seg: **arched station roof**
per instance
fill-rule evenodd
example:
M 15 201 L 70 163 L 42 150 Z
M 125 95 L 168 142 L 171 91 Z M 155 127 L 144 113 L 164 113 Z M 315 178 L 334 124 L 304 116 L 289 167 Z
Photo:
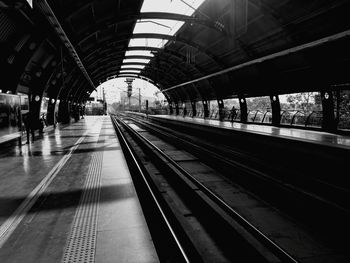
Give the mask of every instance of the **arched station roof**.
M 350 1 L 342 0 L 337 1 L 247 0 L 207 0 L 190 16 L 170 13 L 150 12 L 141 12 L 143 0 L 33 0 L 33 8 L 24 0 L 0 0 L 0 26 L 1 60 L 3 91 L 21 92 L 36 94 L 46 93 L 48 97 L 67 99 L 77 102 L 83 102 L 98 84 L 111 77 L 132 76 L 146 79 L 158 86 L 170 101 L 178 101 L 220 99 L 241 96 L 265 95 L 275 93 L 287 93 L 326 89 L 329 85 L 350 82 L 350 76 L 347 71 L 350 59 L 350 24 L 348 20 Z M 148 19 L 163 19 L 181 21 L 185 23 L 174 36 L 150 32 L 133 33 L 136 23 Z M 162 48 L 147 45 L 129 46 L 130 39 L 145 39 L 159 38 L 166 42 Z M 126 51 L 145 51 L 150 51 L 151 56 L 137 55 L 128 55 Z M 133 62 L 129 63 L 125 59 L 148 59 L 146 63 Z

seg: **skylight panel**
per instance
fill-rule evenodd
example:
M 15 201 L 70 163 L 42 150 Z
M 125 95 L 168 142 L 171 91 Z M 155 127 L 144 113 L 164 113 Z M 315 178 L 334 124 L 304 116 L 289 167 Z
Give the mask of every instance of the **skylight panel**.
M 141 11 L 142 13 L 147 12 L 166 12 L 179 14 L 192 15 L 194 12 L 193 8 L 195 9 L 196 9 L 205 1 L 203 0 L 171 0 L 173 1 L 167 0 L 161 0 L 163 1 L 155 0 L 144 0 L 143 7 L 142 5 Z M 194 7 L 192 8 L 190 6 Z
M 153 58 L 154 54 L 150 52 L 152 51 L 143 50 L 129 50 L 131 51 L 126 51 L 125 56 L 152 56 Z
M 130 39 L 129 47 L 138 46 L 144 46 L 149 47 L 162 48 L 168 41 L 164 39 L 148 38 L 132 38 L 134 39 Z
M 205 0 L 144 0 L 141 10 L 141 13 L 150 12 L 157 12 L 181 14 L 183 15 L 192 16 L 195 11 Z M 163 19 L 141 19 L 136 22 L 133 34 L 151 33 L 167 35 L 174 36 L 183 25 L 185 23 L 182 21 Z M 165 39 L 145 38 L 131 38 L 129 42 L 129 47 L 135 47 L 140 48 L 144 47 L 163 48 L 169 40 Z M 125 56 L 139 55 L 154 56 L 150 51 L 139 50 L 139 51 L 134 50 L 132 51 L 126 51 Z M 136 67 L 142 69 L 146 66 L 136 65 L 132 65 L 133 69 Z M 128 63 L 126 59 L 125 58 L 124 63 Z M 124 69 L 125 65 L 121 67 Z
M 138 74 L 132 73 L 119 73 L 118 76 L 124 76 L 122 75 L 126 76 L 125 75 L 131 76 L 138 77 Z
M 128 69 L 122 69 L 118 72 L 120 73 L 127 72 L 131 73 L 129 72 L 136 73 L 140 73 L 141 71 L 142 70 Z
M 121 65 L 121 69 L 133 68 L 137 68 L 142 69 L 146 66 L 143 65 Z
M 125 59 L 124 58 L 123 63 L 145 63 L 147 64 L 150 60 L 151 59 Z
M 136 24 L 134 30 L 134 34 L 137 33 L 153 33 L 170 35 L 174 35 L 178 30 L 184 23 L 185 22 L 173 20 L 159 19 L 146 19 L 144 20 L 139 20 Z

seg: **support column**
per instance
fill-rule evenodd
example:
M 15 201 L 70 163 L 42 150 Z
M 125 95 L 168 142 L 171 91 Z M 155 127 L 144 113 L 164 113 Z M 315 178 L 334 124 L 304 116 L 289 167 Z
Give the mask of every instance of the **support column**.
M 240 119 L 241 117 L 241 122 L 246 123 L 247 121 L 248 114 L 247 111 L 247 106 L 246 99 L 243 97 L 239 97 L 240 109 L 241 116 Z
M 172 115 L 174 111 L 173 112 L 173 108 L 172 103 L 169 103 L 169 114 Z
M 218 100 L 219 114 L 219 120 L 222 121 L 224 120 L 224 103 L 222 99 L 220 99 Z
M 176 116 L 179 115 L 179 109 L 178 102 L 176 102 L 175 105 L 175 114 Z
M 58 117 L 58 121 L 65 124 L 68 123 L 70 123 L 70 106 L 68 102 L 66 101 L 60 101 L 59 106 Z
M 42 97 L 40 95 L 36 94 L 33 94 L 29 96 L 29 109 L 30 123 L 30 127 L 32 131 L 39 129 L 40 125 L 40 109 Z
M 208 101 L 204 100 L 203 103 L 204 117 L 204 118 L 208 118 L 209 116 L 209 114 Z
M 74 102 L 72 107 L 73 107 L 72 115 L 76 122 L 80 120 L 80 115 L 79 106 L 78 104 Z
M 279 97 L 277 94 L 274 94 L 270 96 L 272 112 L 272 125 L 277 126 L 281 125 L 280 124 L 281 115 L 281 111 Z
M 191 102 L 192 112 L 192 117 L 196 117 L 197 113 L 196 108 L 196 102 L 194 101 Z
M 334 113 L 334 107 L 332 91 L 328 89 L 327 90 L 321 91 L 322 109 L 323 116 L 322 127 L 325 131 L 334 132 L 336 129 L 336 123 Z
M 56 99 L 54 98 L 49 98 L 49 101 L 47 111 L 47 121 L 48 125 L 55 125 L 56 121 L 57 122 L 55 113 L 56 114 L 55 110 L 56 106 Z

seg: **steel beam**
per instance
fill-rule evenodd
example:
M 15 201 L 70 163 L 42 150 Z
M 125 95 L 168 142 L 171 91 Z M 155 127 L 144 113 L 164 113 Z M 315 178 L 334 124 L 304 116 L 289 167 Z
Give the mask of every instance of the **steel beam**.
M 320 46 L 339 40 L 343 39 L 350 36 L 350 30 L 347 30 L 340 33 L 329 36 L 312 42 L 304 44 L 285 50 L 269 55 L 249 61 L 235 66 L 230 67 L 226 69 L 210 74 L 206 76 L 202 77 L 186 82 L 173 86 L 163 90 L 163 91 L 167 91 L 175 89 L 183 86 L 201 81 L 233 71 L 241 69 L 250 66 L 257 65 L 270 60 L 289 55 L 306 50 Z
M 37 0 L 35 3 L 37 4 L 33 7 L 37 7 L 46 18 L 55 31 L 57 35 L 61 40 L 66 48 L 68 49 L 69 53 L 84 76 L 93 89 L 95 90 L 96 88 L 92 81 L 81 60 L 73 45 L 72 44 L 69 39 L 49 5 L 46 0 Z

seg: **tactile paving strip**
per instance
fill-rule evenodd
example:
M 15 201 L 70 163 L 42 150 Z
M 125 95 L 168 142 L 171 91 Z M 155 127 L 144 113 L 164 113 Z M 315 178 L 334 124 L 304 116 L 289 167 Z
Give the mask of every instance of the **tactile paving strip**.
M 65 251 L 62 261 L 64 263 L 68 263 L 83 262 L 87 263 L 94 262 L 95 256 L 97 225 L 99 200 L 100 196 L 100 185 L 102 164 L 103 152 L 100 151 L 93 154 L 84 188 L 84 190 L 77 209 Z

